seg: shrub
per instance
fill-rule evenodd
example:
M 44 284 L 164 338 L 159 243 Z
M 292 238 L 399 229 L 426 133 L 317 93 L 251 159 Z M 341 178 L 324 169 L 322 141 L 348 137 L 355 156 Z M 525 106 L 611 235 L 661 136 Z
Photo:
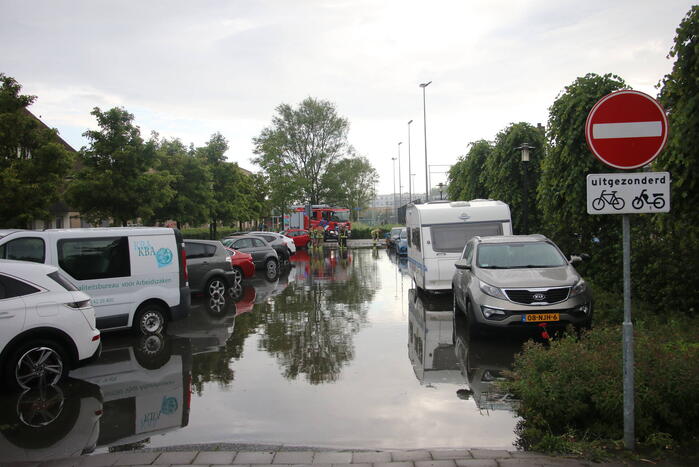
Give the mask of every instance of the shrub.
M 209 227 L 204 227 L 202 228 L 196 228 L 182 229 L 181 231 L 183 238 L 188 239 L 202 239 L 209 240 Z M 221 239 L 239 230 L 232 227 L 222 227 L 217 229 L 217 239 Z
M 378 226 L 372 226 L 357 222 L 352 222 L 352 231 L 351 238 L 356 239 L 371 239 L 371 231 L 377 228 L 381 229 L 381 237 L 391 230 L 391 229 L 397 225 L 391 224 L 386 224 Z
M 525 449 L 552 452 L 571 451 L 571 441 L 591 441 L 612 442 L 623 438 L 622 332 L 620 326 L 605 326 L 584 333 L 578 338 L 571 335 L 551 342 L 549 346 L 529 341 L 515 360 L 512 380 L 503 385 L 520 401 L 517 410 L 522 419 L 517 428 L 518 445 Z M 639 446 L 656 447 L 660 444 L 693 445 L 699 440 L 699 425 L 694 422 L 699 416 L 699 353 L 698 319 L 690 323 L 638 324 L 635 330 L 635 404 L 636 436 Z

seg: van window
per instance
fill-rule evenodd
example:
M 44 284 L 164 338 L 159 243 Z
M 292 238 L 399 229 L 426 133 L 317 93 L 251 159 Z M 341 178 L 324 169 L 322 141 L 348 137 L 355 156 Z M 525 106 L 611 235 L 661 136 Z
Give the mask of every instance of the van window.
M 35 237 L 24 237 L 9 241 L 0 247 L 0 258 L 4 259 L 30 261 L 40 263 L 44 263 L 45 257 L 45 245 L 43 239 Z
M 101 279 L 130 276 L 130 261 L 128 245 L 128 237 L 111 237 L 107 238 L 93 238 L 63 239 L 58 241 L 58 258 L 59 266 L 71 276 L 77 280 L 84 280 Z
M 483 223 L 445 224 L 431 226 L 430 230 L 432 241 L 432 247 L 434 251 L 439 252 L 461 253 L 467 241 L 476 235 L 483 236 L 502 235 L 501 223 Z

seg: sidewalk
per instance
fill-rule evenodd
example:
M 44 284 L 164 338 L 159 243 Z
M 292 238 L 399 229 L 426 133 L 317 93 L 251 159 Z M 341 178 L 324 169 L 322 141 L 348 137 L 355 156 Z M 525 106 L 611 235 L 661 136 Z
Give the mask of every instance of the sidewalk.
M 133 451 L 91 455 L 65 459 L 53 460 L 41 463 L 28 463 L 0 464 L 4 466 L 96 467 L 157 465 L 158 467 L 173 466 L 197 466 L 212 465 L 246 467 L 292 466 L 297 467 L 518 467 L 551 466 L 606 466 L 625 465 L 620 463 L 596 463 L 584 460 L 560 457 L 545 456 L 540 454 L 510 450 L 480 449 L 393 450 L 328 450 L 308 448 L 297 448 L 281 446 L 245 446 L 244 450 L 226 450 L 230 446 L 213 445 L 205 449 L 153 451 Z M 636 465 L 648 465 L 648 463 L 640 463 Z M 672 465 L 660 463 L 654 465 Z

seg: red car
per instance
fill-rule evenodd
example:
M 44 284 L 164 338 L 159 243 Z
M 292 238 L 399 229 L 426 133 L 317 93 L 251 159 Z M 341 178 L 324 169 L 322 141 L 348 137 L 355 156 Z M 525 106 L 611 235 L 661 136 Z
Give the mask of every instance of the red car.
M 306 247 L 310 240 L 309 232 L 307 230 L 297 229 L 288 229 L 290 230 L 283 231 L 282 234 L 293 239 L 295 245 L 298 248 Z
M 255 266 L 252 259 L 252 255 L 230 248 L 226 247 L 227 250 L 231 259 L 233 270 L 239 273 L 234 280 L 239 283 L 244 278 L 249 278 L 253 276 L 255 272 Z

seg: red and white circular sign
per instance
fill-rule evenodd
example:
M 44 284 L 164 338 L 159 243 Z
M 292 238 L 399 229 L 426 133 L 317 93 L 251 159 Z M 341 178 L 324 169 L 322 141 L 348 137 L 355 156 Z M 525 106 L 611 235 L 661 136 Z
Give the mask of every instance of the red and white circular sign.
M 633 169 L 641 167 L 653 161 L 662 150 L 666 143 L 668 135 L 668 123 L 664 110 L 656 100 L 644 93 L 631 90 L 625 90 L 609 94 L 602 98 L 594 105 L 587 118 L 585 129 L 586 140 L 591 151 L 602 162 L 617 169 Z

